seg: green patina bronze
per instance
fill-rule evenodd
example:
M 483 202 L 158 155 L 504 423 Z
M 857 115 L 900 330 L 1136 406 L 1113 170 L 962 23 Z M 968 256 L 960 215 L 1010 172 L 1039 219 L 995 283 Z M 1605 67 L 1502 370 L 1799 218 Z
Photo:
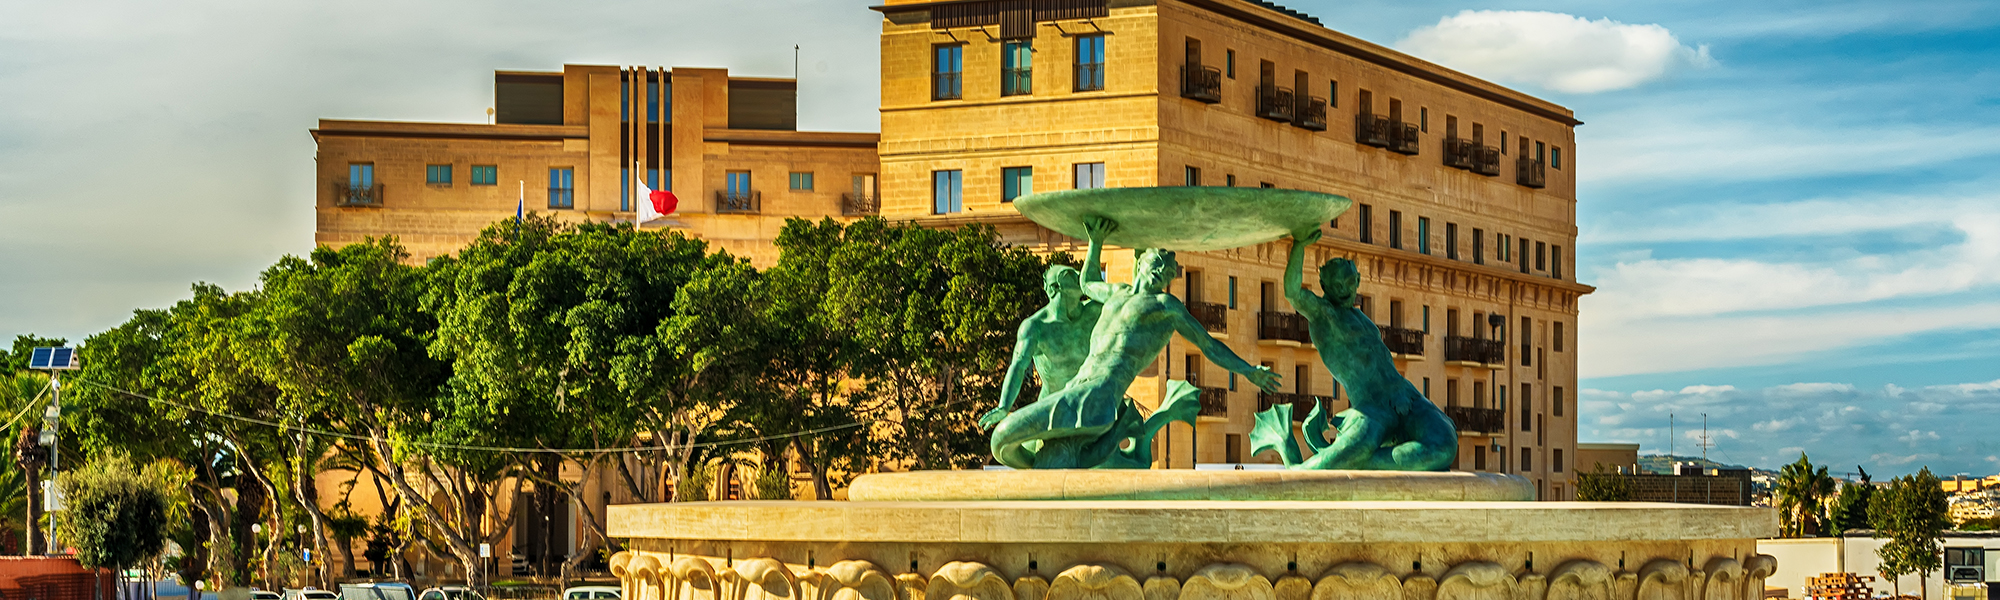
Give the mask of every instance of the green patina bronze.
M 981 428 L 992 428 L 991 449 L 998 462 L 1014 468 L 1147 468 L 1151 463 L 1151 438 L 1170 421 L 1193 423 L 1199 408 L 1199 390 L 1185 381 L 1171 381 L 1160 407 L 1148 415 L 1124 393 L 1141 371 L 1154 362 L 1175 333 L 1194 344 L 1211 362 L 1242 375 L 1261 390 L 1274 391 L 1280 378 L 1265 368 L 1250 365 L 1208 334 L 1178 299 L 1164 291 L 1181 272 L 1173 250 L 1217 250 L 1270 242 L 1291 234 L 1295 240 L 1286 273 L 1285 296 L 1309 324 L 1313 340 L 1327 368 L 1349 392 L 1352 407 L 1329 419 L 1317 405 L 1304 419 L 1303 442 L 1313 455 L 1305 458 L 1292 434 L 1291 405 L 1280 405 L 1258 414 L 1252 434 L 1253 452 L 1276 451 L 1288 467 L 1302 469 L 1444 470 L 1456 456 L 1456 433 L 1451 421 L 1402 377 L 1372 321 L 1353 307 L 1358 275 L 1351 261 L 1335 258 L 1320 269 L 1324 298 L 1302 288 L 1303 249 L 1319 239 L 1321 226 L 1352 205 L 1345 197 L 1293 190 L 1179 187 L 1072 190 L 1018 198 L 1015 205 L 1024 215 L 1058 232 L 1091 241 L 1084 270 L 1051 267 L 1043 282 L 1051 303 L 1021 324 L 999 407 L 980 418 Z M 1100 253 L 1106 242 L 1138 249 L 1132 284 L 1103 282 Z M 1016 400 L 1032 366 L 1043 385 L 1036 402 L 1019 407 Z

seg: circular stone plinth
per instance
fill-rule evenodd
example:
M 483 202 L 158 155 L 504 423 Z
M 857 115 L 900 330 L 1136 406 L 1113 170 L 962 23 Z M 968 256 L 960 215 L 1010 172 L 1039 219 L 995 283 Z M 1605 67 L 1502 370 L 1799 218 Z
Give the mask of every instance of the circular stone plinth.
M 1106 243 L 1127 248 L 1161 248 L 1179 251 L 1204 251 L 1236 248 L 1278 240 L 1298 230 L 1323 225 L 1349 208 L 1353 201 L 1343 196 L 1297 190 L 1215 187 L 1157 187 L 1149 188 L 1099 188 L 1038 193 L 1015 199 L 1014 204 L 1021 214 L 1038 223 L 1070 237 L 1087 239 L 1086 218 L 1099 215 L 1117 222 L 1119 227 L 1107 236 Z
M 868 474 L 855 479 L 849 490 L 849 500 L 862 502 L 1081 500 L 1310 501 L 1532 501 L 1533 485 L 1523 477 L 1493 473 L 1308 470 L 1154 470 L 1044 470 L 926 471 Z

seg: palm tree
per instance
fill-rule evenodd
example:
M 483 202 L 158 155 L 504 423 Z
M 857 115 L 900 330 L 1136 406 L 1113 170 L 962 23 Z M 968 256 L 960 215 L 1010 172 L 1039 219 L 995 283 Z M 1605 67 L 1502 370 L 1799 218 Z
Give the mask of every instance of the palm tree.
M 1815 469 L 1805 454 L 1801 452 L 1801 457 L 1797 462 L 1781 467 L 1776 489 L 1783 536 L 1788 537 L 1815 537 L 1820 536 L 1825 500 L 1834 493 L 1836 483 L 1824 466 Z

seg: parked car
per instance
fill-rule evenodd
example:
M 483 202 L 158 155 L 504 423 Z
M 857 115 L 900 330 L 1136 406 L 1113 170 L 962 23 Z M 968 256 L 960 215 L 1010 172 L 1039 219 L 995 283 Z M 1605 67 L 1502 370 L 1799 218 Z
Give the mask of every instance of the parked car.
M 511 573 L 517 576 L 530 574 L 530 567 L 527 558 L 521 554 L 509 554 Z
M 416 600 L 417 595 L 415 589 L 407 583 L 395 582 L 373 582 L 375 583 L 341 584 L 340 589 L 341 600 Z
M 290 588 L 284 590 L 281 596 L 281 600 L 340 600 L 340 595 L 332 591 L 312 588 Z
M 622 591 L 619 587 L 603 586 L 580 586 L 565 588 L 560 600 L 622 600 Z
M 483 596 L 468 587 L 460 586 L 444 586 L 426 589 L 418 596 L 418 600 L 486 600 Z

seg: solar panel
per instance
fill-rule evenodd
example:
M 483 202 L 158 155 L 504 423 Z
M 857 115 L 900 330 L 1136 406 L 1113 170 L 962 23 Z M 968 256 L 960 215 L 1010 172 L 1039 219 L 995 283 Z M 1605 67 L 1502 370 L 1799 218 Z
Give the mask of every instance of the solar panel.
M 35 370 L 69 370 L 77 368 L 75 352 L 73 348 L 59 347 L 42 347 L 33 349 L 31 353 L 29 368 Z

